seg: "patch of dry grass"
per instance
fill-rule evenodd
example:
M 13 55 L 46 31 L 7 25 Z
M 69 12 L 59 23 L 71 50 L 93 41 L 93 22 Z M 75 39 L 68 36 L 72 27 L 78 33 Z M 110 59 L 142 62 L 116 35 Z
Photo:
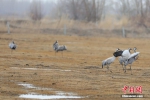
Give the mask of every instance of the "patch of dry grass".
M 135 86 L 139 85 L 143 86 L 143 94 L 148 98 L 144 98 L 148 100 L 150 96 L 148 95 L 150 90 L 149 81 L 150 72 L 149 51 L 150 47 L 149 45 L 150 39 L 130 38 L 116 38 L 94 37 L 84 37 L 64 35 L 56 35 L 36 33 L 14 33 L 12 34 L 0 34 L 0 47 L 1 51 L 0 58 L 0 71 L 1 81 L 0 79 L 1 88 L 0 99 L 10 98 L 15 100 L 20 94 L 24 94 L 28 92 L 22 86 L 18 86 L 17 83 L 21 82 L 33 84 L 38 87 L 51 88 L 62 91 L 70 92 L 74 92 L 82 96 L 89 96 L 83 99 L 110 99 L 121 100 L 120 95 L 123 94 L 122 89 L 124 85 Z M 101 61 L 109 57 L 113 55 L 111 54 L 118 48 L 123 49 L 137 47 L 140 54 L 138 61 L 134 62 L 132 67 L 133 71 L 133 75 L 130 75 L 130 70 L 127 70 L 127 74 L 123 73 L 122 68 L 119 64 L 117 58 L 110 68 L 113 72 L 113 73 L 108 72 L 106 68 L 101 69 Z M 64 51 L 64 57 L 61 56 L 61 52 L 58 52 L 55 57 L 55 54 L 53 50 L 52 45 L 57 39 L 60 45 L 66 45 L 68 49 L 67 51 Z M 17 48 L 11 56 L 10 49 L 8 48 L 8 44 L 12 39 L 17 43 Z M 30 90 L 30 92 L 34 92 L 42 94 L 50 94 L 48 95 L 55 94 L 50 91 L 34 90 Z M 23 68 L 37 68 L 37 70 L 33 70 L 25 69 Z M 70 71 L 64 71 L 68 69 Z

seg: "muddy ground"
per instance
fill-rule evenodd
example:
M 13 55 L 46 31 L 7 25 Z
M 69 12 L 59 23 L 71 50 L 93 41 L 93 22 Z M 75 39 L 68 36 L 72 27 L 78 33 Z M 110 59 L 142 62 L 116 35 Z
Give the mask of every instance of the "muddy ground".
M 150 40 L 149 38 L 119 38 L 88 36 L 78 36 L 74 35 L 70 36 L 66 35 L 61 35 L 33 33 L 15 33 L 11 34 L 1 33 L 0 36 L 0 100 L 30 100 L 29 98 L 27 99 L 19 97 L 21 94 L 25 94 L 34 93 L 44 95 L 54 95 L 57 93 L 45 88 L 50 88 L 54 89 L 58 91 L 71 92 L 82 97 L 77 99 L 86 100 L 122 100 L 135 99 L 129 98 L 120 98 L 123 93 L 122 89 L 125 85 L 130 86 L 142 86 L 142 93 L 144 96 L 144 98 L 140 98 L 137 100 L 142 100 L 144 99 L 149 100 L 150 98 L 150 44 L 149 46 Z M 121 49 L 126 49 L 130 48 L 137 47 L 137 51 L 140 51 L 139 59 L 133 63 L 132 68 L 133 75 L 132 76 L 128 65 L 127 69 L 128 69 L 126 73 L 123 72 L 122 67 L 119 63 L 117 57 L 113 64 L 111 64 L 110 68 L 112 71 L 112 73 L 108 71 L 105 66 L 102 70 L 101 63 L 104 59 L 112 56 L 113 52 L 119 47 Z M 56 57 L 52 45 L 57 39 L 60 45 L 66 45 L 68 50 L 63 52 L 63 58 L 61 52 L 56 53 Z M 13 40 L 17 45 L 17 49 L 11 53 L 11 51 L 7 45 Z M 22 86 L 18 83 L 31 84 L 37 87 L 41 87 L 40 89 L 30 88 L 28 89 Z M 61 100 L 66 100 L 65 98 Z

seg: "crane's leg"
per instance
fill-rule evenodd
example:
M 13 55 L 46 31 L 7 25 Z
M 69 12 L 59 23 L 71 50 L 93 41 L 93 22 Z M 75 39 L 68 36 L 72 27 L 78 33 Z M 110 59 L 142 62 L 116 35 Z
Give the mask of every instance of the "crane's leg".
M 124 64 L 122 64 L 122 67 L 124 71 Z
M 131 63 L 130 65 L 130 71 L 131 69 Z
M 108 70 L 109 72 L 109 63 L 107 68 Z
M 11 50 L 11 60 L 12 58 L 12 48 Z
M 107 71 L 105 72 L 107 72 L 109 68 L 107 63 Z
M 124 68 L 124 73 L 126 73 L 126 66 L 124 66 L 125 70 Z
M 109 70 L 111 73 L 113 72 L 109 69 Z M 110 64 L 109 65 L 110 67 Z
M 109 68 L 110 64 L 108 64 L 107 66 L 108 72 L 109 70 L 112 74 L 112 72 Z
M 123 70 L 125 70 L 125 66 L 124 68 L 125 65 L 125 62 L 122 63 Z
M 63 50 L 62 52 L 62 58 L 63 56 Z
M 133 65 L 130 65 L 131 75 L 133 75 L 132 72 L 131 66 Z
M 132 68 L 131 71 L 131 75 L 133 75 L 132 72 Z

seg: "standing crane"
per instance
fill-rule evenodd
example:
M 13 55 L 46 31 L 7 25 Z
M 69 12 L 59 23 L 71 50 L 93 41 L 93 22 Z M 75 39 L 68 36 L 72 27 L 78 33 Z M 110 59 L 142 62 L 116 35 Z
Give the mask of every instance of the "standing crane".
M 61 51 L 62 51 L 62 58 L 63 56 L 63 51 L 68 49 L 66 47 L 65 45 L 61 45 L 63 46 L 58 46 L 58 49 L 57 47 L 56 52 Z
M 126 67 L 129 63 L 130 65 L 131 74 L 132 76 L 132 71 L 131 67 L 133 62 L 138 59 L 140 52 L 136 52 L 136 48 L 137 49 L 135 46 L 134 49 L 133 47 L 134 53 L 132 53 L 128 59 L 124 62 L 125 70 L 124 72 L 126 72 Z
M 56 51 L 59 45 L 57 39 L 53 45 L 53 49 L 55 50 L 55 55 L 56 57 L 56 52 L 58 51 Z
M 102 61 L 102 68 L 105 66 L 107 66 L 108 71 L 109 69 L 110 64 L 114 62 L 116 57 L 115 56 L 111 56 L 113 57 L 110 57 Z M 116 52 L 120 50 L 119 47 L 116 51 Z M 112 72 L 111 70 L 110 72 Z
M 63 56 L 63 51 L 68 49 L 67 48 L 65 45 L 60 46 L 58 43 L 58 41 L 56 41 L 53 45 L 53 49 L 55 50 L 55 54 L 56 56 L 56 52 L 62 51 L 62 58 Z
M 13 40 L 10 44 L 9 42 L 9 48 L 11 49 L 11 53 L 12 55 L 12 51 L 16 49 L 17 46 L 16 45 Z

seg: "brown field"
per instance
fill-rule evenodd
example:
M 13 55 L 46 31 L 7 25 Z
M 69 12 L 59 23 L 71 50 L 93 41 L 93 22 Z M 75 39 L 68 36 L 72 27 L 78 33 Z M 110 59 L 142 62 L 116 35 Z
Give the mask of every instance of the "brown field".
M 121 99 L 128 100 L 132 98 L 120 98 L 123 93 L 122 89 L 125 85 L 130 86 L 142 86 L 144 98 L 137 100 L 142 100 L 144 99 L 149 100 L 150 98 L 150 51 L 150 42 L 149 38 L 130 38 L 100 37 L 92 36 L 62 35 L 58 35 L 43 33 L 21 33 L 17 32 L 12 34 L 2 33 L 0 35 L 0 51 L 1 49 L 0 58 L 0 100 L 28 100 L 30 99 L 19 98 L 19 95 L 23 94 L 34 93 L 46 95 L 54 95 L 56 92 L 48 90 L 42 88 L 52 88 L 58 91 L 71 92 L 75 93 L 79 96 L 83 96 L 82 100 L 123 100 Z M 105 59 L 112 56 L 113 52 L 118 48 L 123 49 L 137 47 L 140 54 L 139 59 L 133 63 L 132 69 L 133 75 L 131 75 L 130 69 L 125 73 L 123 72 L 122 67 L 119 63 L 117 57 L 115 62 L 111 64 L 110 68 L 112 71 L 112 73 L 108 72 L 106 68 L 107 67 L 101 68 L 101 62 Z M 60 45 L 66 45 L 68 50 L 63 52 L 63 57 L 61 56 L 61 52 L 59 52 L 55 55 L 52 45 L 57 39 Z M 27 89 L 17 83 L 23 83 L 32 84 L 37 87 L 41 87 L 41 89 Z M 17 45 L 17 49 L 11 54 L 10 50 L 8 45 L 13 39 Z M 129 66 L 126 68 L 129 69 Z M 34 68 L 36 69 L 29 69 Z

